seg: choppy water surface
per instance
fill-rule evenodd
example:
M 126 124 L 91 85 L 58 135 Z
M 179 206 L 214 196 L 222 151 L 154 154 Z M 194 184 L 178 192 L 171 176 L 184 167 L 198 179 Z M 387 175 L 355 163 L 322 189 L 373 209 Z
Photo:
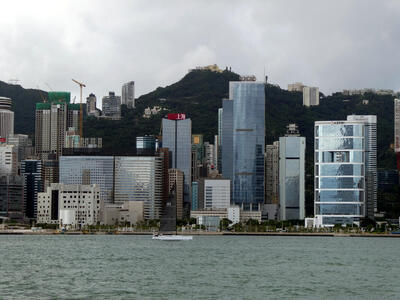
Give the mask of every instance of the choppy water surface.
M 0 236 L 0 299 L 211 299 L 400 299 L 400 239 L 380 238 L 314 237 L 226 237 L 219 236 L 199 237 L 195 236 L 193 241 L 183 242 L 171 242 L 153 241 L 150 236 Z

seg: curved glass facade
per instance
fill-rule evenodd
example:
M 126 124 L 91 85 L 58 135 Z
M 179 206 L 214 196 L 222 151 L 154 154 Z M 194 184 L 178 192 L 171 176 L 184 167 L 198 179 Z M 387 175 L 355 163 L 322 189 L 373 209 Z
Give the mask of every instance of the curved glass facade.
M 323 225 L 331 226 L 335 224 L 351 224 L 360 220 L 358 218 L 365 216 L 365 132 L 363 122 L 337 121 L 315 122 L 315 215 L 322 215 Z
M 265 84 L 261 82 L 239 81 L 241 82 L 230 82 L 230 97 L 233 101 L 233 202 L 238 205 L 242 206 L 244 210 L 257 210 L 259 206 L 264 200 L 264 169 L 265 135 Z M 224 138 L 223 145 L 224 150 L 226 140 Z M 224 108 L 224 118 L 225 116 L 225 106 Z

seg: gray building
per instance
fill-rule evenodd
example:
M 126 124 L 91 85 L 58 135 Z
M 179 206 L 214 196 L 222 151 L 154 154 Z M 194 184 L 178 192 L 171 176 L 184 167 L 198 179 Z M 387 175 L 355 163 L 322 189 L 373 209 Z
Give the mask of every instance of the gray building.
M 122 99 L 121 104 L 127 105 L 128 108 L 135 108 L 135 83 L 134 81 L 130 81 L 130 82 L 123 84 L 122 89 Z
M 311 106 L 318 106 L 319 104 L 319 88 L 317 87 L 310 87 L 304 86 L 303 89 L 303 105 L 308 107 Z
M 59 173 L 60 175 L 59 182 L 65 184 L 97 184 L 100 188 L 100 194 L 105 203 L 112 203 L 113 201 L 114 164 L 114 157 L 110 156 L 61 156 L 59 164 Z
M 192 125 L 190 119 L 179 120 L 165 119 L 162 119 L 162 144 L 164 148 L 168 148 L 170 152 L 169 158 L 170 164 L 170 168 L 178 169 L 184 172 L 184 202 L 190 202 L 191 176 L 191 169 L 192 165 L 191 158 L 192 146 L 191 142 L 192 134 Z
M 224 178 L 228 178 L 233 180 L 233 101 L 228 99 L 223 99 L 222 102 L 223 106 L 222 123 L 221 154 L 221 158 L 222 174 Z
M 102 99 L 102 116 L 106 118 L 112 119 L 116 119 L 117 120 L 121 118 L 121 108 L 120 110 L 121 102 L 121 98 L 120 96 L 116 96 L 115 93 L 110 91 L 108 96 L 104 96 Z
M 162 207 L 163 189 L 163 162 L 161 157 L 147 157 L 143 156 L 121 157 L 115 157 L 114 202 L 118 204 L 127 201 L 144 201 L 144 219 L 160 219 Z
M 0 176 L 0 216 L 9 218 L 13 220 L 19 221 L 23 221 L 24 217 L 24 180 L 22 176 L 14 175 L 10 175 L 8 176 Z
M 261 205 L 264 201 L 264 163 L 265 141 L 265 83 L 253 81 L 240 81 L 236 82 L 230 82 L 229 88 L 230 98 L 233 104 L 233 122 L 232 126 L 233 144 L 233 153 L 232 157 L 233 163 L 233 168 L 231 176 L 223 176 L 227 178 L 233 178 L 233 203 L 240 206 L 245 210 L 259 210 Z M 223 145 L 226 141 L 225 136 L 223 136 Z M 224 121 L 225 119 L 225 105 L 224 108 Z
M 280 212 L 280 220 L 295 220 L 304 219 L 305 215 L 305 141 L 305 137 L 300 137 L 295 124 L 290 124 L 288 127 L 288 132 L 284 137 L 279 137 L 279 190 Z
M 265 204 L 263 210 L 267 213 L 266 218 L 270 220 L 277 220 L 279 217 L 278 213 L 279 209 L 279 141 L 275 141 L 272 145 L 266 145 L 265 160 Z
M 145 155 L 150 156 L 155 155 L 156 149 L 156 138 L 153 136 L 140 136 L 136 137 L 136 151 L 137 155 Z

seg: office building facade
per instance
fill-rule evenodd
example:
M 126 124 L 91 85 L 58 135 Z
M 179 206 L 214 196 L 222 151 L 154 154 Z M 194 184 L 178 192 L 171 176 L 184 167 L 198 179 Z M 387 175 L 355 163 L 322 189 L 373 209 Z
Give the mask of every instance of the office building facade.
M 104 96 L 102 99 L 102 116 L 106 118 L 113 119 L 117 120 L 121 118 L 121 107 L 120 109 L 121 103 L 121 98 L 120 96 L 116 96 L 115 93 L 110 91 L 108 96 Z
M 114 180 L 114 157 L 110 156 L 61 156 L 59 163 L 59 174 L 60 172 L 59 182 L 67 185 L 72 184 L 95 184 L 99 186 L 100 190 L 100 195 L 105 203 L 112 203 L 114 194 L 113 186 Z
M 184 191 L 184 174 L 181 170 L 175 169 L 170 169 L 168 170 L 169 176 L 169 189 L 170 191 L 174 190 L 176 202 L 176 215 L 177 219 L 183 219 L 183 213 Z
M 169 159 L 170 163 L 170 168 L 182 170 L 184 174 L 184 200 L 186 203 L 190 203 L 190 191 L 192 179 L 191 175 L 192 165 L 191 156 L 192 150 L 191 144 L 192 130 L 191 119 L 176 119 L 173 115 L 169 119 L 162 119 L 162 145 L 169 149 L 170 155 Z
M 233 180 L 233 203 L 241 207 L 245 210 L 259 210 L 264 200 L 264 163 L 265 141 L 265 85 L 263 82 L 249 81 L 240 81 L 238 82 L 230 82 L 229 85 L 230 98 L 233 103 L 233 157 L 233 170 L 232 174 Z M 224 106 L 224 120 L 226 110 Z M 226 141 L 224 136 L 223 144 Z
M 13 220 L 20 221 L 20 222 L 24 220 L 24 181 L 22 176 L 14 175 L 6 175 L 4 176 L 0 176 L 0 216 L 7 217 Z
M 315 181 L 314 210 L 317 221 L 317 226 L 332 226 L 336 224 L 359 224 L 361 218 L 365 217 L 368 213 L 366 193 L 366 182 L 365 178 L 366 170 L 366 133 L 367 131 L 364 121 L 351 121 L 321 121 L 315 122 Z
M 297 220 L 304 219 L 305 215 L 305 138 L 300 136 L 296 133 L 288 134 L 284 137 L 279 137 L 279 191 L 280 213 L 280 220 Z
M 203 182 L 202 188 L 204 188 L 204 197 L 203 201 L 204 205 L 204 209 L 225 209 L 230 207 L 231 193 L 231 187 L 229 179 L 204 179 L 204 184 Z
M 144 217 L 146 220 L 153 219 L 160 219 L 162 210 L 163 188 L 163 163 L 161 157 L 129 156 L 115 156 L 114 187 L 114 203 L 121 203 L 127 201 L 144 201 Z
M 43 192 L 42 175 L 42 164 L 41 160 L 33 159 L 27 159 L 21 161 L 21 175 L 24 180 L 24 199 L 25 207 L 24 209 L 26 218 L 31 219 L 36 219 L 37 215 L 37 197 L 39 192 Z

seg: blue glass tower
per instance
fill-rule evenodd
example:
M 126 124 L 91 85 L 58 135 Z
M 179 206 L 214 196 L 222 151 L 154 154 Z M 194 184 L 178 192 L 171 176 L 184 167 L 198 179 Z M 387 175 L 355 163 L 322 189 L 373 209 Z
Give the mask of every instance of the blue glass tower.
M 247 81 L 240 81 L 238 82 L 230 82 L 229 88 L 230 98 L 232 101 L 233 110 L 232 137 L 233 162 L 232 166 L 233 188 L 233 203 L 240 206 L 245 210 L 258 210 L 260 205 L 264 200 L 264 163 L 265 141 L 265 85 L 263 82 Z M 223 136 L 223 152 L 226 145 L 225 135 Z M 224 113 L 223 115 L 224 121 L 226 111 L 224 105 L 223 109 Z

